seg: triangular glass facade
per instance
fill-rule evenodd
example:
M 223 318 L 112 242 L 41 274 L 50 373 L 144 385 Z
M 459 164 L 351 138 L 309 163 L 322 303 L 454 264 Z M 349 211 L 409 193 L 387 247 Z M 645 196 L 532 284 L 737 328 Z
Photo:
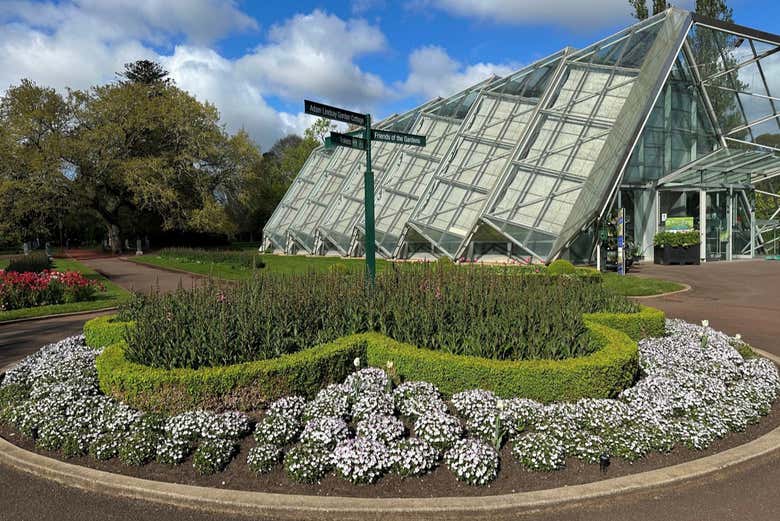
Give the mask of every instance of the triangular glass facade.
M 545 262 L 566 253 L 614 204 L 621 187 L 646 191 L 704 179 L 709 183 L 742 187 L 780 173 L 775 169 L 780 143 L 780 37 L 699 17 L 686 11 L 670 9 L 579 51 L 568 48 L 503 78 L 493 78 L 444 100 L 434 100 L 408 113 L 383 121 L 380 126 L 428 136 L 428 146 L 421 148 L 373 142 L 376 210 L 376 240 L 379 254 L 389 258 L 405 258 L 423 251 L 441 257 L 479 259 L 494 255 Z M 347 149 L 316 150 L 265 228 L 267 246 L 291 252 L 298 248 L 310 253 L 360 254 L 362 250 L 364 152 Z M 651 209 L 652 197 L 643 203 Z

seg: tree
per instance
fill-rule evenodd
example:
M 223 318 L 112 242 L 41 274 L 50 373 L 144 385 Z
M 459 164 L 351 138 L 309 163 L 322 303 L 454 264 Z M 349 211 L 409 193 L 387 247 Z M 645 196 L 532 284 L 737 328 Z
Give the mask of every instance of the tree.
M 73 180 L 84 203 L 98 213 L 106 225 L 112 249 L 119 250 L 121 232 L 141 233 L 142 222 L 157 222 L 165 230 L 191 230 L 231 233 L 232 226 L 218 197 L 220 188 L 229 183 L 226 178 L 234 174 L 230 161 L 231 154 L 228 136 L 219 123 L 219 114 L 213 105 L 199 102 L 189 94 L 168 83 L 152 83 L 125 81 L 70 93 L 69 100 L 73 115 L 73 127 L 69 134 L 65 157 L 75 173 Z
M 733 22 L 733 9 L 729 8 L 725 0 L 696 0 L 695 9 L 698 14 L 722 21 L 727 22 Z
M 28 80 L 23 80 L 19 85 L 10 87 L 0 99 L 0 216 L 0 235 L 6 243 L 19 243 L 38 238 L 45 240 L 50 238 L 68 209 L 71 196 L 71 182 L 61 162 L 64 135 L 67 130 L 69 121 L 69 109 L 65 101 L 54 89 L 41 87 Z
M 331 120 L 324 118 L 318 118 L 309 128 L 305 130 L 304 135 L 307 138 L 317 140 L 321 143 L 325 143 L 325 138 L 329 133 L 337 128 L 335 124 L 332 124 Z
M 646 0 L 629 0 L 629 4 L 633 10 L 632 16 L 639 20 L 643 20 L 648 18 L 649 14 L 647 6 Z
M 124 64 L 124 71 L 116 74 L 120 77 L 123 78 L 128 82 L 148 85 L 159 84 L 168 85 L 173 81 L 168 77 L 169 73 L 160 64 L 147 60 L 140 60 Z
M 698 14 L 723 21 L 732 22 L 733 10 L 727 6 L 725 0 L 696 0 L 695 10 Z M 644 20 L 650 16 L 647 5 L 647 0 L 629 0 L 628 2 L 632 9 L 632 16 L 640 20 Z M 672 5 L 666 0 L 652 0 L 653 9 L 651 14 L 655 15 L 661 13 Z

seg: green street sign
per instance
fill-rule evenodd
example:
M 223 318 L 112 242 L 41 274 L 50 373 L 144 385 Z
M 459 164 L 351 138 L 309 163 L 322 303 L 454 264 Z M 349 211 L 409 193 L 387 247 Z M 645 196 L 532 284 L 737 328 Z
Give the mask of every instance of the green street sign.
M 371 141 L 379 141 L 407 145 L 418 146 L 422 147 L 426 146 L 426 137 L 421 135 L 417 135 L 390 131 L 371 129 Z
M 305 113 L 316 116 L 360 126 L 366 126 L 367 119 L 366 115 L 354 112 L 344 109 L 323 104 L 308 100 L 304 100 L 305 109 Z
M 330 144 L 333 146 L 341 146 L 361 150 L 367 150 L 367 142 L 365 139 L 356 137 L 349 134 L 344 134 L 336 132 L 331 132 L 330 136 Z

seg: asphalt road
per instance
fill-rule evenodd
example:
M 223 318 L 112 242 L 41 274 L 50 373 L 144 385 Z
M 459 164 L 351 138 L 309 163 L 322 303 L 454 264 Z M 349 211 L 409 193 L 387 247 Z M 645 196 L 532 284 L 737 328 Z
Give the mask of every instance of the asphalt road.
M 532 519 L 540 521 L 567 520 L 625 521 L 630 520 L 665 521 L 703 521 L 707 520 L 776 521 L 780 518 L 780 495 L 776 492 L 780 479 L 780 450 L 770 457 L 682 485 L 569 506 L 563 509 L 517 514 L 511 519 Z M 713 327 L 732 333 L 740 332 L 746 340 L 763 349 L 780 355 L 780 263 L 764 261 L 739 262 L 677 267 L 643 266 L 635 272 L 640 275 L 662 277 L 694 285 L 692 291 L 666 297 L 644 300 L 646 304 L 664 309 L 668 314 L 694 321 L 708 319 Z M 196 521 L 204 520 L 245 521 L 245 517 L 228 517 L 161 506 L 146 502 L 113 498 L 60 485 L 0 466 L 0 521 L 93 521 L 136 520 Z M 87 317 L 73 317 L 0 326 L 0 357 L 19 357 L 45 343 L 76 331 Z M 112 264 L 113 259 L 102 272 L 123 272 L 128 267 Z M 160 277 L 178 277 L 178 275 L 147 268 Z

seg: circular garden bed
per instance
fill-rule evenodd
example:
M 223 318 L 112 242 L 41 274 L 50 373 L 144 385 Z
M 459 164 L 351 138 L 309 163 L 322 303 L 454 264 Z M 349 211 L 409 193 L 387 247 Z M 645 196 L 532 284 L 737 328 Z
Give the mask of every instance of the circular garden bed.
M 261 397 L 236 392 L 231 399 L 246 412 L 230 411 L 230 401 L 220 401 L 217 413 L 200 409 L 154 412 L 206 396 L 204 390 L 190 372 L 176 380 L 175 374 L 206 369 L 226 373 L 222 390 L 235 390 L 234 384 L 249 383 L 226 368 L 170 369 L 163 375 L 133 374 L 123 361 L 121 347 L 91 347 L 79 336 L 43 348 L 7 373 L 0 385 L 0 420 L 4 437 L 26 447 L 97 468 L 154 479 L 251 490 L 354 496 L 412 497 L 497 494 L 579 483 L 672 464 L 742 443 L 780 424 L 774 405 L 780 386 L 776 365 L 752 356 L 742 342 L 706 327 L 673 320 L 666 322 L 666 336 L 641 339 L 635 356 L 639 371 L 638 381 L 621 390 L 609 389 L 610 397 L 555 401 L 517 396 L 503 387 L 455 389 L 439 368 L 457 362 L 454 370 L 489 382 L 494 371 L 503 382 L 509 369 L 490 364 L 535 363 L 543 373 L 555 364 L 582 364 L 573 360 L 512 362 L 472 360 L 470 356 L 436 353 L 463 359 L 422 359 L 385 339 L 383 351 L 371 351 L 369 339 L 336 344 L 353 346 L 324 365 L 344 371 L 342 377 L 328 385 L 301 377 L 321 378 L 324 373 L 292 371 L 297 365 L 275 360 L 274 372 L 260 375 L 290 375 L 312 392 L 273 397 L 263 410 L 245 407 Z M 108 328 L 86 328 L 89 344 L 106 346 L 125 325 L 104 323 Z M 181 401 L 143 401 L 144 389 L 160 395 L 168 386 Z M 582 360 L 609 348 L 609 334 L 625 341 L 629 336 L 602 324 L 605 344 Z M 145 412 L 104 393 L 122 394 L 112 385 L 121 380 L 126 401 L 148 406 Z M 430 375 L 426 382 L 413 376 Z

